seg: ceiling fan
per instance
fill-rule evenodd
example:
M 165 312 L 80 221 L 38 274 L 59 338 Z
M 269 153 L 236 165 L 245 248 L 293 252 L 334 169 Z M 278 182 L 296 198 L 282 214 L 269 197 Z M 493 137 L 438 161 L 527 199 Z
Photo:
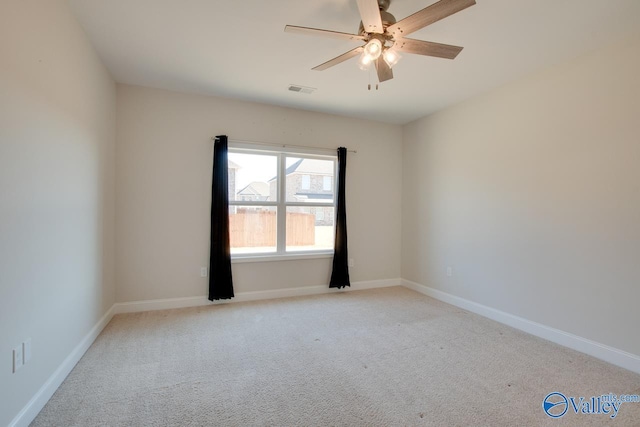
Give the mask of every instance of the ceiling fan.
M 363 69 L 367 69 L 373 63 L 376 69 L 379 82 L 383 82 L 393 78 L 392 67 L 400 60 L 399 52 L 417 54 L 450 59 L 454 59 L 463 48 L 461 47 L 407 38 L 406 36 L 418 30 L 476 4 L 476 0 L 441 0 L 399 21 L 387 11 L 391 0 L 356 0 L 362 21 L 357 34 L 353 34 L 312 28 L 289 25 L 285 26 L 285 32 L 313 35 L 364 42 L 365 44 L 332 59 L 313 68 L 313 70 L 322 71 L 356 56 L 360 55 L 359 65 Z

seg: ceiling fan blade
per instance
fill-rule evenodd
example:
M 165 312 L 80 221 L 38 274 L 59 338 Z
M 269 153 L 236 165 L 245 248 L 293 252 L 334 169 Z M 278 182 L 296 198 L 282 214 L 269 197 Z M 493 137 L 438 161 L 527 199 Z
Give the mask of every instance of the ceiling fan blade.
M 384 33 L 384 29 L 382 23 L 379 4 L 377 0 L 356 0 L 361 17 L 365 32 L 370 33 L 376 33 L 380 34 Z
M 460 11 L 476 4 L 476 0 L 441 0 L 407 17 L 388 27 L 386 31 L 396 37 L 402 37 L 407 35 L 447 17 Z
M 346 33 L 327 30 L 318 29 L 298 26 L 286 25 L 285 28 L 285 32 L 302 34 L 309 35 L 314 35 L 332 38 L 341 39 L 364 41 L 365 37 L 355 34 Z
M 361 46 L 360 46 L 341 55 L 328 61 L 313 68 L 313 70 L 322 71 L 334 66 L 362 53 L 365 49 Z
M 463 47 L 418 40 L 406 38 L 400 38 L 395 41 L 394 48 L 402 52 L 449 59 L 455 59 L 458 54 L 463 50 Z
M 389 80 L 393 78 L 393 74 L 392 70 L 382 56 L 379 56 L 375 62 L 378 78 L 379 82 L 383 82 Z

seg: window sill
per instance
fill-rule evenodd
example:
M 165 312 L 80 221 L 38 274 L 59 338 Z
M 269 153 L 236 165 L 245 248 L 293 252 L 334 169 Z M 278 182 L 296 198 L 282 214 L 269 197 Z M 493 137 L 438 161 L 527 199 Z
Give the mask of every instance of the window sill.
M 261 255 L 263 254 L 245 255 L 232 255 L 231 260 L 232 264 L 240 263 L 261 262 L 286 261 L 317 259 L 333 258 L 333 251 L 326 252 L 301 253 L 283 254 L 269 254 Z

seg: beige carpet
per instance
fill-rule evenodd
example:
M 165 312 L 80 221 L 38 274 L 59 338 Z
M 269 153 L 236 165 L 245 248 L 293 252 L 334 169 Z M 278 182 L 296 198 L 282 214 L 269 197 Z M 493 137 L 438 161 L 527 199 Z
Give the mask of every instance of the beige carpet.
M 546 394 L 557 391 L 573 397 L 590 397 L 605 394 L 640 394 L 640 376 L 400 287 L 327 295 L 121 315 L 113 319 L 32 424 L 36 426 L 468 426 L 640 426 L 640 403 L 623 403 L 615 420 L 606 415 L 575 414 L 571 407 L 561 419 L 548 418 L 541 406 Z

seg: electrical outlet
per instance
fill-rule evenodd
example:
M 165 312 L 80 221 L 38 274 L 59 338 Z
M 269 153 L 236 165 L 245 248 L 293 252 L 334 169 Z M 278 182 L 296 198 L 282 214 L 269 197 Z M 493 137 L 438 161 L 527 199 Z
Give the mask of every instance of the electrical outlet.
M 31 347 L 31 340 L 29 337 L 27 340 L 22 343 L 23 355 L 23 364 L 25 364 L 31 360 L 31 354 L 32 356 Z
M 13 373 L 17 372 L 23 365 L 23 349 L 22 345 L 19 346 L 13 349 Z
M 450 266 L 448 266 L 446 270 L 446 274 L 448 277 L 452 277 L 453 275 L 453 268 Z
M 355 265 L 355 260 L 353 258 L 349 258 L 348 263 L 348 267 L 354 267 Z
M 200 274 L 202 278 L 207 277 L 208 273 L 208 268 L 206 267 L 201 267 Z

